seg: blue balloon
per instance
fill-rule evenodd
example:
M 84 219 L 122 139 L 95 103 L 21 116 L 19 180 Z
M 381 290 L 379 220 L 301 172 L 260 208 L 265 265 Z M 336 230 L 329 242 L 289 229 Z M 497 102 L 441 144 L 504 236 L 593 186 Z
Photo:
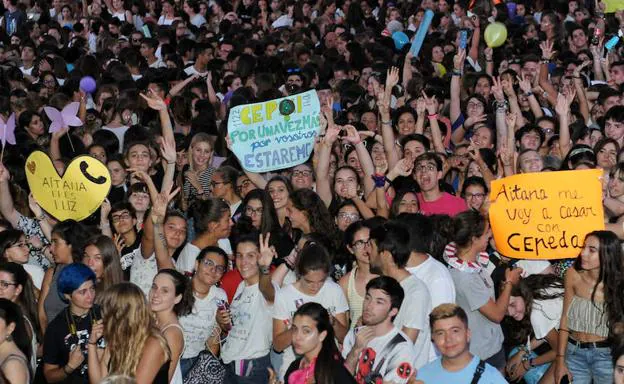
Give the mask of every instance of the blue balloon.
M 394 42 L 395 47 L 397 50 L 401 50 L 405 45 L 409 43 L 409 38 L 405 33 L 401 31 L 397 31 L 392 34 L 392 38 Z

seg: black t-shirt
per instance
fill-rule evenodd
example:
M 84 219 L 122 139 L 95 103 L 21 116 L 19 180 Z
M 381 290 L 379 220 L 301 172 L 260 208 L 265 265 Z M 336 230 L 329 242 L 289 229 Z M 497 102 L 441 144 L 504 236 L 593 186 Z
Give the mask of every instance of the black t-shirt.
M 88 357 L 87 355 L 88 343 L 90 332 L 94 318 L 100 319 L 100 308 L 95 305 L 85 317 L 80 317 L 71 315 L 68 307 L 59 313 L 52 322 L 50 322 L 46 330 L 43 348 L 43 363 L 54 365 L 61 367 L 65 366 L 69 360 L 69 355 L 71 350 L 76 347 L 80 348 L 85 358 L 81 366 L 75 369 L 62 383 L 89 383 L 87 365 Z M 70 324 L 75 324 L 75 332 L 70 332 Z M 103 339 L 99 341 L 103 344 Z
M 355 379 L 343 364 L 337 364 L 334 368 L 338 368 L 332 370 L 333 378 L 335 383 L 346 384 L 356 384 Z M 289 376 L 295 371 L 299 369 L 301 358 L 299 358 L 293 361 L 286 372 L 284 382 L 288 383 Z

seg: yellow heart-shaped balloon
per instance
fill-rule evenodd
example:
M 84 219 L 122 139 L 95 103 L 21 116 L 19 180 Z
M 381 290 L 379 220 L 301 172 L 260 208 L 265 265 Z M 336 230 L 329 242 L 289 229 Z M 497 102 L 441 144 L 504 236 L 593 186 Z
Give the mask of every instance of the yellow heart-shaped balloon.
M 95 212 L 107 196 L 111 187 L 111 178 L 107 167 L 97 159 L 85 155 L 74 158 L 66 169 L 62 178 L 57 172 L 52 161 L 46 153 L 39 151 L 35 151 L 28 157 L 25 168 L 28 182 L 31 192 L 42 209 L 60 221 L 71 219 L 81 221 Z

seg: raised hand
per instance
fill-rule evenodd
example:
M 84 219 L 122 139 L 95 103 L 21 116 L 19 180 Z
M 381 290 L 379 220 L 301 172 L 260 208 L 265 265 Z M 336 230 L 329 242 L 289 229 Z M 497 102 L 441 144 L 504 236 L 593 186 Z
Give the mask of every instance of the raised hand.
M 270 233 L 265 233 L 267 234 L 263 236 L 261 233 L 259 236 L 259 246 L 260 256 L 258 260 L 258 265 L 261 267 L 269 267 L 274 259 L 277 255 L 274 247 L 270 246 Z
M 413 170 L 414 165 L 414 161 L 410 157 L 406 157 L 398 161 L 391 172 L 393 172 L 397 175 L 406 177 L 411 175 Z
M 362 140 L 359 135 L 357 129 L 352 125 L 346 125 L 342 128 L 346 131 L 347 135 L 342 138 L 342 140 L 347 142 L 355 146 L 362 142 Z
M 517 76 L 517 81 L 518 79 L 520 89 L 525 93 L 531 92 L 532 88 L 532 85 L 529 79 L 527 79 L 525 75 L 523 73 L 519 76 Z
M 554 55 L 555 51 L 553 50 L 554 42 L 550 41 L 545 41 L 541 43 L 540 44 L 540 48 L 542 51 L 542 57 L 547 60 L 552 60 L 552 59 Z
M 508 112 L 505 117 L 506 126 L 513 129 L 515 126 L 517 121 L 517 117 L 516 113 L 510 112 Z
M 493 77 L 493 81 L 492 92 L 497 102 L 503 102 L 505 99 L 502 85 L 500 77 Z
M 156 95 L 150 88 L 146 94 L 142 93 L 140 94 L 142 98 L 146 101 L 149 107 L 153 109 L 159 111 L 168 109 L 167 108 L 167 106 L 164 100 L 157 95 Z
M 169 164 L 172 164 L 176 162 L 176 158 L 177 154 L 176 152 L 175 141 L 163 137 L 160 144 L 160 149 L 162 158 Z
M 391 67 L 387 72 L 387 76 L 386 80 L 385 87 L 388 92 L 391 92 L 392 88 L 399 82 L 399 69 L 396 67 Z
M 424 91 L 425 90 L 421 91 L 425 104 L 426 109 L 428 113 L 428 114 L 432 115 L 436 113 L 437 112 L 434 97 L 428 97 Z
M 483 115 L 478 115 L 470 117 L 467 118 L 464 122 L 464 127 L 467 129 L 472 129 L 473 126 L 478 123 L 486 121 L 488 116 L 487 114 L 481 114 Z

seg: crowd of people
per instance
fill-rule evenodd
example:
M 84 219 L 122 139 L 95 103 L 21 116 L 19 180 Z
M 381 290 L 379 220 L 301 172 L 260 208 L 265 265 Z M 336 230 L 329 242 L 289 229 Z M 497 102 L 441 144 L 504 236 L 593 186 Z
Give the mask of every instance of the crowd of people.
M 0 31 L 0 140 L 0 381 L 12 383 L 266 383 L 303 384 L 358 383 L 624 383 L 624 259 L 624 55 L 624 12 L 600 1 L 378 0 L 160 0 L 4 0 Z M 587 234 L 581 247 L 562 260 L 513 260 L 497 251 L 488 219 L 490 182 L 513 174 L 601 168 L 605 227 Z M 227 121 L 233 107 L 300 94 L 314 89 L 320 102 L 319 130 L 308 162 L 262 174 L 244 170 L 231 148 Z M 77 155 L 90 155 L 108 167 L 112 187 L 103 203 L 86 220 L 59 220 L 30 192 L 25 161 L 35 150 L 47 153 L 60 177 Z M 434 13 L 418 55 L 395 40 L 398 32 L 412 40 L 429 10 Z M 61 110 L 74 102 L 80 126 L 50 121 L 49 106 Z M 508 37 L 500 47 L 488 47 L 484 37 L 487 25 L 502 22 Z M 11 137 L 11 115 L 15 120 L 15 141 Z

